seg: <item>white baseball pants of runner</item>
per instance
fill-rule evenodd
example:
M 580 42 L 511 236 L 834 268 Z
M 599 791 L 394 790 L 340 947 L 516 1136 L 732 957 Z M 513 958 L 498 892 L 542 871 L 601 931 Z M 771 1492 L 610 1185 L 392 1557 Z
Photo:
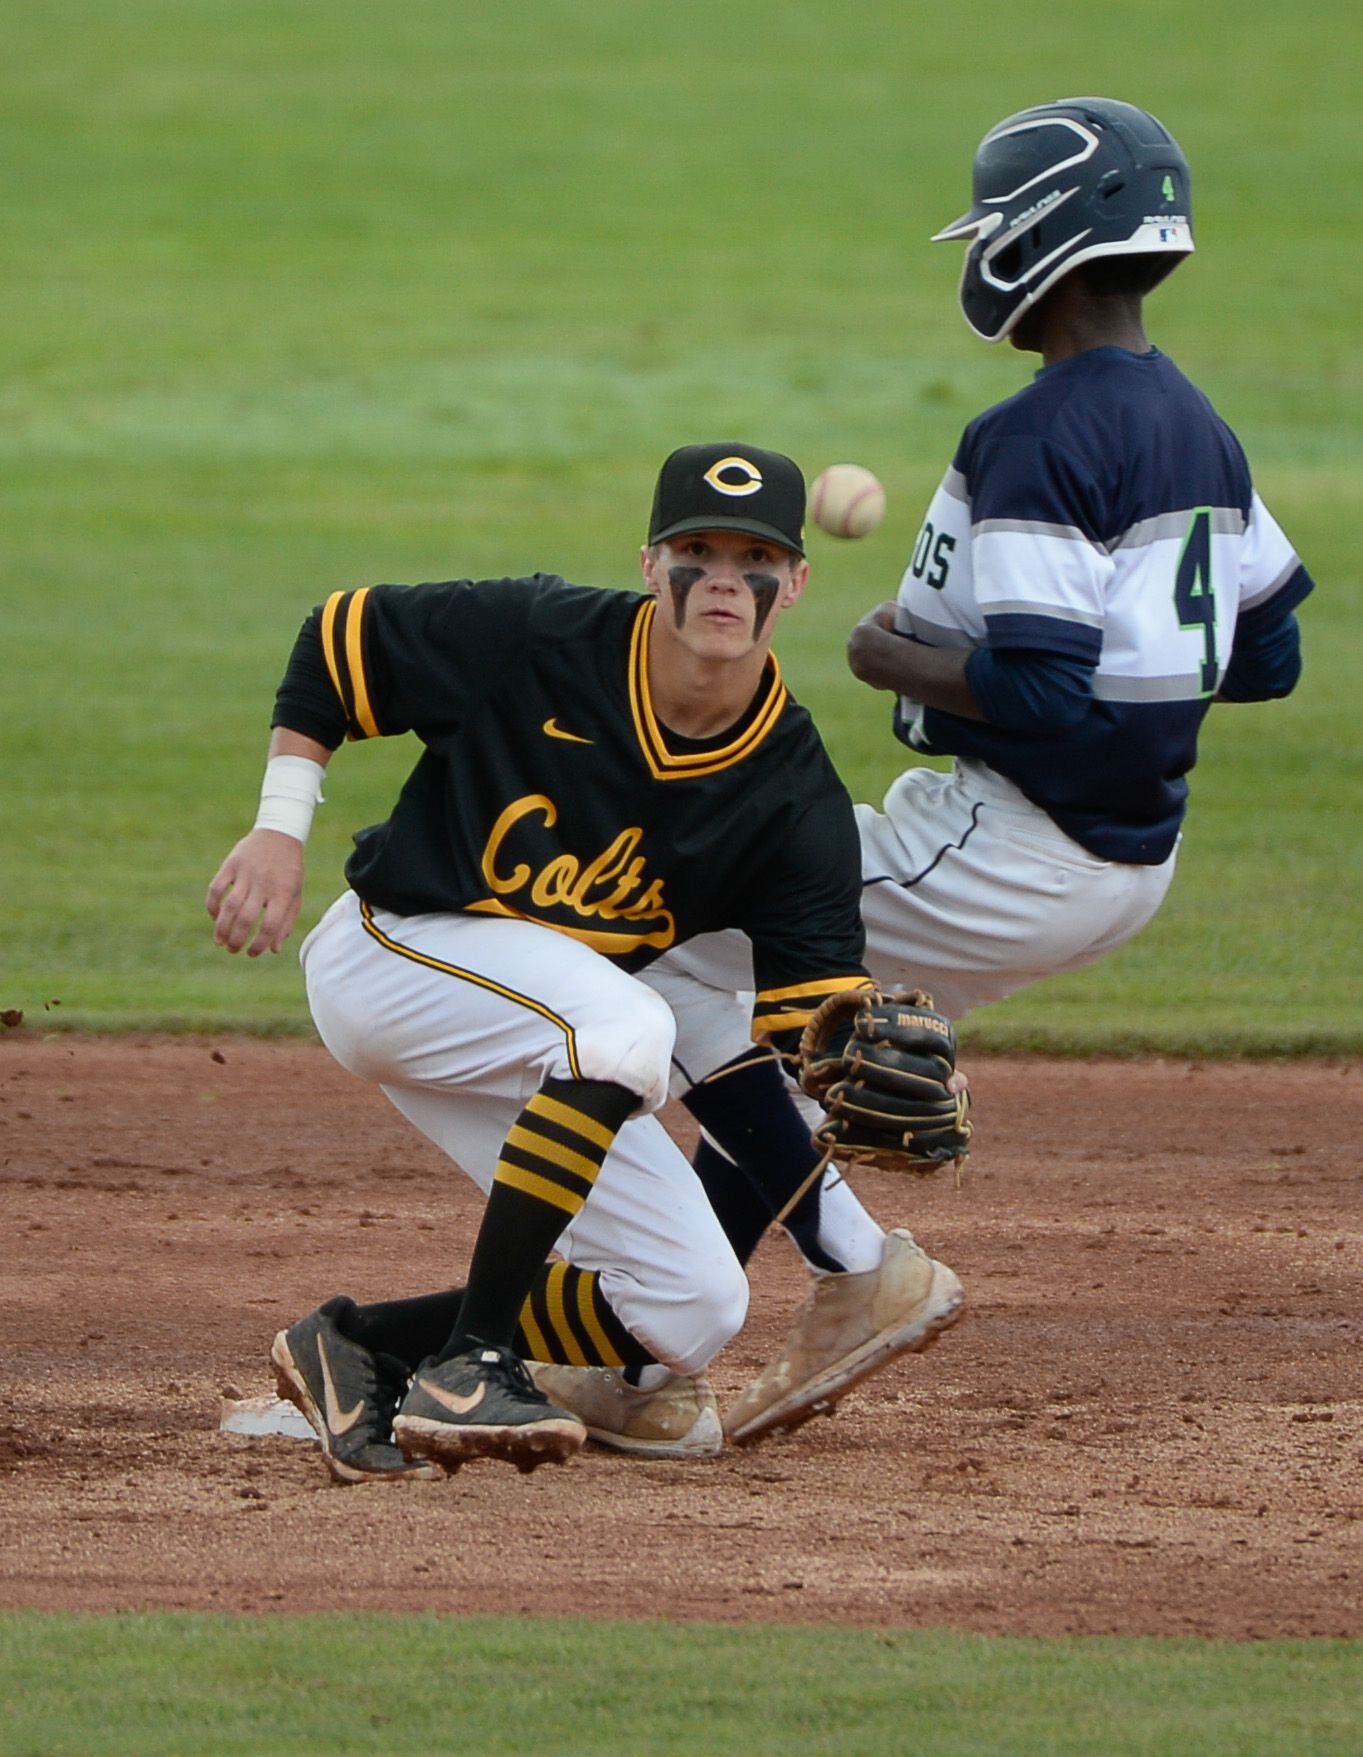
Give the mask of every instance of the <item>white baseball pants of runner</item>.
M 348 891 L 328 910 L 300 948 L 311 1012 L 322 1040 L 341 1066 L 378 1085 L 395 1107 L 487 1193 L 507 1134 L 525 1104 L 546 1078 L 614 1081 L 638 1093 L 645 1113 L 665 1102 L 674 1029 L 671 1013 L 654 992 L 586 945 L 537 924 L 463 914 L 398 915 L 365 907 Z M 681 1373 L 697 1372 L 739 1331 L 746 1315 L 748 1283 L 690 1165 L 653 1114 L 628 1119 L 611 1146 L 587 1203 L 565 1228 L 557 1249 L 578 1268 L 598 1272 L 600 1289 L 623 1324 L 663 1363 Z
M 1159 866 L 1139 866 L 1102 860 L 1071 839 L 1012 783 L 982 763 L 958 761 L 949 773 L 920 767 L 900 775 L 886 794 L 883 813 L 863 804 L 855 808 L 861 842 L 867 967 L 881 987 L 922 987 L 953 1020 L 1043 978 L 1088 966 L 1135 935 L 1154 916 L 1171 883 L 1177 851 Z M 677 1021 L 673 1084 L 681 1091 L 739 1053 L 747 1039 L 753 981 L 750 943 L 743 934 L 730 932 L 699 937 L 668 953 L 641 976 L 667 999 Z

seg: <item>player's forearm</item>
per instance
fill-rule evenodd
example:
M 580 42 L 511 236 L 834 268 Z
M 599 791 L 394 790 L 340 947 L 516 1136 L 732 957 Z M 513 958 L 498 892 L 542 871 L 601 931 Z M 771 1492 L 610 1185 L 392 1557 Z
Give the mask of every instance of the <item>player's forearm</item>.
M 1093 702 L 1093 666 L 1070 656 L 1028 650 L 977 647 L 967 658 L 966 676 L 984 719 L 991 725 L 1027 734 L 1056 735 L 1081 725 Z
M 313 761 L 325 769 L 332 755 L 330 748 L 305 734 L 291 730 L 284 726 L 277 726 L 272 730 L 267 757 L 271 759 L 280 756 L 297 756 Z
M 894 692 L 929 706 L 972 720 L 984 718 L 964 673 L 969 654 L 964 650 L 932 647 L 891 631 L 875 620 L 881 612 L 874 612 L 854 628 L 848 642 L 848 662 L 854 676 L 871 687 Z

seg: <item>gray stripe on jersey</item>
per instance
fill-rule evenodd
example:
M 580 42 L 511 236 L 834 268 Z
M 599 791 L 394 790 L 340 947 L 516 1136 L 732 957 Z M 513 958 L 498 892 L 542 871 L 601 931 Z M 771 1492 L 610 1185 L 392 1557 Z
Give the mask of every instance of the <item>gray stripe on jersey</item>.
M 1091 545 L 1091 539 L 1076 527 L 1040 521 L 1001 518 L 979 520 L 972 525 L 972 536 L 991 534 L 1020 534 L 1047 537 Z
M 925 644 L 943 648 L 972 649 L 981 644 L 979 640 L 960 628 L 939 625 L 911 611 L 909 615 L 912 634 Z
M 1273 581 L 1242 599 L 1240 606 L 1241 611 L 1253 608 L 1269 599 L 1284 586 L 1302 565 L 1294 551 L 1287 563 Z
M 950 497 L 969 505 L 969 494 L 966 479 L 963 474 L 953 467 L 949 467 L 941 484 L 941 490 Z
M 1089 627 L 1101 629 L 1106 624 L 1103 615 L 1082 611 L 1077 608 L 1032 600 L 980 602 L 979 609 L 985 617 L 1003 615 L 1025 615 L 1032 618 L 1041 618 L 1081 624 Z
M 1139 521 L 1105 545 L 1109 552 L 1124 549 L 1142 547 L 1164 540 L 1181 540 L 1188 532 L 1195 509 L 1186 509 Z M 1246 518 L 1239 508 L 1216 507 L 1211 509 L 1212 533 L 1239 535 L 1246 529 Z
M 1098 673 L 1093 679 L 1093 694 L 1096 699 L 1123 702 L 1136 702 L 1200 700 L 1203 695 L 1200 676 L 1196 674 L 1159 677 L 1130 677 Z

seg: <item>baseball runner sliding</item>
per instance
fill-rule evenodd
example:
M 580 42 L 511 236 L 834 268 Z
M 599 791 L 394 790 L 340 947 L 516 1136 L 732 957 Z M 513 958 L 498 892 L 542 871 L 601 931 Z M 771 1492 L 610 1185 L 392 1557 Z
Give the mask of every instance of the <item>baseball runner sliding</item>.
M 1145 336 L 1142 299 L 1193 251 L 1189 170 L 1177 142 L 1153 116 L 1125 102 L 1086 97 L 1027 109 L 990 129 L 974 158 L 974 205 L 936 237 L 967 243 L 959 300 L 973 331 L 1042 356 L 1035 382 L 970 422 L 923 522 L 895 601 L 877 606 L 851 634 L 848 663 L 861 681 L 895 696 L 894 734 L 911 750 L 954 758 L 950 772 L 911 767 L 891 786 L 881 810 L 857 806 L 868 968 L 881 985 L 921 984 L 953 1020 L 1045 976 L 1089 965 L 1136 934 L 1155 914 L 1171 883 L 1200 727 L 1211 703 L 1261 701 L 1289 694 L 1301 670 L 1296 611 L 1313 582 L 1254 487 L 1242 446 L 1202 393 Z M 841 1192 L 827 1174 L 822 1237 L 787 1221 L 814 1274 L 805 1308 L 783 1350 L 725 1417 L 730 1436 L 747 1441 L 828 1405 L 892 1351 L 879 1346 L 872 1297 L 881 1257 L 874 1229 L 831 1230 Z M 680 1021 L 675 1056 L 691 1107 L 705 1104 L 711 1070 L 742 1042 L 752 981 L 749 947 L 734 933 L 689 942 L 649 971 Z M 753 1093 L 741 1184 L 713 1139 L 696 1160 L 740 1260 L 746 1261 L 770 1219 L 771 1143 L 806 1167 L 813 1154 L 789 1108 Z

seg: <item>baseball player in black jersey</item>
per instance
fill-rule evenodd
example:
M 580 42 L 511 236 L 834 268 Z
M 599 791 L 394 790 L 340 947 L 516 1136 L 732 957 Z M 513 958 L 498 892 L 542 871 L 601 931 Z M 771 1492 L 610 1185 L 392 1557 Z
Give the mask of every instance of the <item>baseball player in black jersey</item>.
M 642 565 L 644 594 L 577 588 L 555 576 L 338 591 L 305 621 L 279 690 L 257 825 L 227 856 L 206 896 L 218 944 L 253 955 L 281 949 L 300 908 L 305 840 L 327 761 L 341 742 L 413 731 L 425 746 L 388 820 L 357 834 L 345 891 L 303 943 L 301 954 L 313 1020 L 340 1063 L 373 1082 L 489 1194 L 464 1288 L 364 1307 L 338 1296 L 277 1336 L 271 1353 L 279 1386 L 314 1423 L 333 1475 L 344 1481 L 438 1474 L 477 1456 L 503 1456 L 525 1469 L 575 1452 L 589 1432 L 621 1448 L 666 1456 L 716 1451 L 722 1431 L 703 1368 L 744 1321 L 747 1281 L 693 1171 L 653 1115 L 666 1098 L 675 1025 L 668 1005 L 637 975 L 662 952 L 696 934 L 737 926 L 752 940 L 757 992 L 752 1035 L 788 1051 L 825 996 L 865 986 L 856 835 L 850 802 L 807 714 L 790 697 L 768 644 L 777 621 L 805 589 L 803 477 L 789 458 L 741 444 L 684 447 L 662 465 Z M 915 1247 L 901 1297 L 926 1336 L 960 1302 L 956 1279 Z M 781 1078 L 771 1049 L 759 1042 L 734 1076 Z M 521 1364 L 528 1359 L 555 1391 L 552 1404 Z

